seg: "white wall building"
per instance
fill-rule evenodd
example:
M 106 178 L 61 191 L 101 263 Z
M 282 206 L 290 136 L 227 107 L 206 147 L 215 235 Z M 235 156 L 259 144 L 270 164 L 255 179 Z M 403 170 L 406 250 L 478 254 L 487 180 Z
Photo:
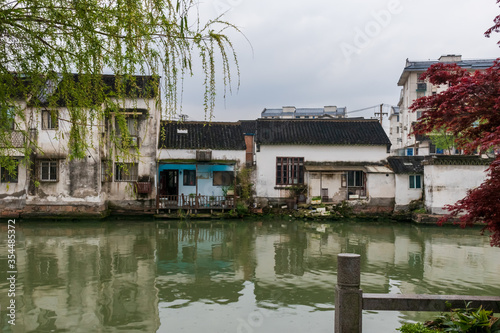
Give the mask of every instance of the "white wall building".
M 383 164 L 388 155 L 390 143 L 378 120 L 351 120 L 347 119 L 327 120 L 275 120 L 259 119 L 256 125 L 256 195 L 259 200 L 277 200 L 289 197 L 294 186 L 306 186 L 308 200 L 319 195 L 323 202 L 338 203 L 345 200 L 363 200 L 369 205 L 385 207 L 393 205 L 394 195 L 394 174 Z

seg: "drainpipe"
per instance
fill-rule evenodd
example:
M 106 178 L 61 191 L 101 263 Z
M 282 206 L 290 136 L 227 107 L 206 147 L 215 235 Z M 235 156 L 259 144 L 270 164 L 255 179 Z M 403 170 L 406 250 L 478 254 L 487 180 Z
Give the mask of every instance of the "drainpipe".
M 320 191 L 319 195 L 322 201 L 322 171 L 320 171 Z
M 195 166 L 196 170 L 195 168 L 195 207 L 198 208 L 198 165 L 196 162 Z
M 349 200 L 349 193 L 348 178 L 348 171 L 345 172 L 346 187 L 347 191 L 346 192 L 347 200 Z

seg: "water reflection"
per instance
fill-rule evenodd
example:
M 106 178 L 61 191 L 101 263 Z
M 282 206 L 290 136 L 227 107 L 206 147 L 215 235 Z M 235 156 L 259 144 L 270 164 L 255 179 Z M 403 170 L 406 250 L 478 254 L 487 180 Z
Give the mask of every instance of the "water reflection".
M 489 246 L 487 237 L 479 235 L 479 230 L 419 226 L 372 222 L 356 223 L 349 222 L 324 225 L 307 225 L 281 222 L 255 223 L 234 222 L 230 223 L 139 222 L 109 223 L 51 224 L 24 223 L 16 230 L 18 275 L 16 287 L 16 326 L 7 324 L 8 287 L 5 269 L 0 272 L 0 331 L 5 332 L 222 332 L 256 332 L 297 331 L 331 332 L 333 328 L 334 290 L 338 253 L 351 252 L 361 254 L 362 287 L 365 292 L 496 295 L 500 294 L 498 257 L 500 250 Z M 363 319 L 366 332 L 392 332 L 401 320 L 422 319 L 423 313 L 366 313 Z M 7 267 L 7 239 L 0 238 L 0 266 Z

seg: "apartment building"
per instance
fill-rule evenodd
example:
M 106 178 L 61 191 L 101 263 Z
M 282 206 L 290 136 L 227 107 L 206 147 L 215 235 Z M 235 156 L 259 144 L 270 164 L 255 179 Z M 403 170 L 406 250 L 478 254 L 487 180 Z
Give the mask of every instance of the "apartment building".
M 415 136 L 411 134 L 413 125 L 421 115 L 422 111 L 410 112 L 409 108 L 416 99 L 421 97 L 434 95 L 448 88 L 448 86 L 437 86 L 432 84 L 427 80 L 423 80 L 419 77 L 432 65 L 438 63 L 455 63 L 459 66 L 472 72 L 478 70 L 484 70 L 492 66 L 495 59 L 474 59 L 468 60 L 462 59 L 462 55 L 443 55 L 437 60 L 415 61 L 407 59 L 403 70 L 397 84 L 402 87 L 398 104 L 399 112 L 393 114 L 395 121 L 391 121 L 390 139 L 393 144 L 391 151 L 393 155 L 408 156 L 438 154 L 453 154 L 458 153 L 453 150 L 449 152 L 442 152 L 435 148 L 431 143 L 429 138 L 424 136 Z

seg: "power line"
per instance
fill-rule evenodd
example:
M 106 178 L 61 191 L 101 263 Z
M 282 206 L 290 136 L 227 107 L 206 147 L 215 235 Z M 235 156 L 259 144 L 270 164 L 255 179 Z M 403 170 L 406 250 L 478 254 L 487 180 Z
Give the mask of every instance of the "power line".
M 376 108 L 379 108 L 381 104 L 378 104 L 376 105 L 364 108 L 351 111 L 347 111 L 346 113 L 354 113 L 363 111 Z M 385 107 L 392 107 L 392 105 L 387 104 L 383 103 L 382 105 Z

